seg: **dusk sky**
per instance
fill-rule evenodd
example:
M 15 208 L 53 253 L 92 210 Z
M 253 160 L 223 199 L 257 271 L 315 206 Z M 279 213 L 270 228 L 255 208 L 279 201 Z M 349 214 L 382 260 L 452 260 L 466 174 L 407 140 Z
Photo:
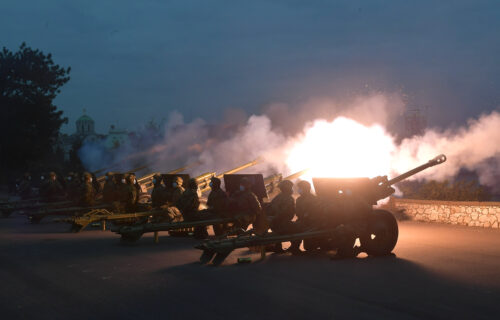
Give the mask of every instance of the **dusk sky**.
M 391 93 L 401 92 L 409 96 L 412 105 L 429 107 L 429 123 L 433 126 L 445 126 L 462 123 L 468 118 L 500 107 L 500 1 L 280 1 L 191 1 L 131 1 L 127 0 L 89 1 L 23 1 L 3 0 L 0 12 L 0 45 L 15 51 L 24 40 L 28 45 L 52 54 L 56 63 L 72 68 L 70 82 L 64 86 L 56 102 L 71 122 L 62 129 L 70 133 L 74 131 L 74 122 L 82 113 L 83 108 L 95 119 L 97 132 L 105 133 L 112 123 L 131 130 L 153 118 L 162 119 L 175 109 L 189 120 L 197 117 L 217 122 L 226 108 L 241 108 L 250 113 L 258 113 L 268 104 L 279 102 L 296 105 L 310 98 L 346 96 L 369 90 Z

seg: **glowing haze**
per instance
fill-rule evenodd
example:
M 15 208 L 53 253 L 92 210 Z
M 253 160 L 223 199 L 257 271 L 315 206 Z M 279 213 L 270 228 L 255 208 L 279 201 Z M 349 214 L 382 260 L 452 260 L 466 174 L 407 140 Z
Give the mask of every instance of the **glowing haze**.
M 304 133 L 293 146 L 286 161 L 287 165 L 293 173 L 309 167 L 308 176 L 321 177 L 373 177 L 390 171 L 391 157 L 395 147 L 392 137 L 379 125 L 364 126 L 354 120 L 343 117 L 339 117 L 332 121 L 318 120 L 307 126 Z

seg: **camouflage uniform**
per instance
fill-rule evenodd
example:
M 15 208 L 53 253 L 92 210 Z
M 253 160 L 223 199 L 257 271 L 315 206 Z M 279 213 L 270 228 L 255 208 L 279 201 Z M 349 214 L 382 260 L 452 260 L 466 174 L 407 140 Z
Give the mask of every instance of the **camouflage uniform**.
M 114 210 L 118 212 L 134 212 L 136 208 L 137 198 L 137 190 L 135 186 L 131 183 L 129 179 L 125 180 L 123 177 L 123 175 L 117 175 L 118 182 L 115 189 L 114 202 L 113 201 L 114 206 Z
M 197 184 L 195 179 L 190 179 L 189 184 L 189 188 L 184 192 L 183 192 L 181 196 L 177 202 L 177 207 L 182 214 L 184 220 L 189 221 L 193 221 L 197 219 L 197 215 L 200 203 L 197 191 Z
M 106 203 L 112 203 L 115 199 L 116 190 L 117 186 L 115 179 L 115 178 L 112 173 L 108 172 L 106 175 L 106 180 L 104 184 L 102 193 L 103 195 L 103 202 Z
M 177 177 L 175 182 L 173 188 L 167 196 L 168 196 L 168 201 L 170 205 L 177 206 L 177 204 L 180 199 L 185 191 L 184 187 L 181 185 L 183 185 L 183 181 L 181 177 Z
M 201 219 L 205 219 L 222 218 L 228 217 L 228 197 L 225 191 L 220 188 L 221 182 L 219 178 L 213 177 L 210 184 L 211 190 L 207 200 L 207 209 L 201 212 Z M 217 235 L 221 235 L 225 233 L 227 226 L 223 224 L 219 224 L 217 225 L 213 225 L 214 233 Z
M 47 181 L 43 186 L 43 190 L 42 197 L 44 197 L 47 202 L 53 202 L 58 201 L 62 199 L 64 195 L 64 191 L 62 186 L 58 180 L 56 174 L 52 171 L 49 176 L 51 177 Z
M 151 195 L 151 199 L 153 208 L 158 208 L 166 204 L 167 200 L 167 198 L 166 189 L 161 180 L 161 177 L 157 175 L 156 174 L 153 178 L 153 182 L 154 186 Z
M 68 200 L 75 202 L 78 202 L 79 198 L 80 188 L 80 183 L 79 183 L 77 175 L 73 173 L 70 173 L 67 178 L 68 181 L 67 186 L 67 194 Z
M 255 194 L 251 190 L 251 184 L 247 179 L 243 178 L 241 182 L 241 189 L 233 194 L 230 200 L 230 206 L 234 209 L 232 217 L 239 221 L 239 225 L 243 228 L 247 228 L 249 224 L 254 223 L 258 215 L 262 214 L 262 208 L 260 202 Z
M 295 215 L 296 208 L 294 198 L 292 197 L 293 191 L 293 183 L 288 180 L 283 180 L 278 186 L 281 191 L 271 202 L 267 208 L 266 212 L 271 219 L 271 229 L 278 234 L 289 234 L 299 232 L 299 225 L 292 221 Z M 300 241 L 293 241 L 290 250 L 294 254 L 299 252 Z M 279 243 L 270 249 L 276 252 L 281 252 L 283 251 L 281 243 Z
M 96 195 L 94 187 L 92 183 L 92 176 L 89 174 L 85 174 L 84 177 L 85 181 L 82 185 L 81 188 L 81 192 L 80 205 L 85 206 L 93 206 L 95 202 L 95 195 Z

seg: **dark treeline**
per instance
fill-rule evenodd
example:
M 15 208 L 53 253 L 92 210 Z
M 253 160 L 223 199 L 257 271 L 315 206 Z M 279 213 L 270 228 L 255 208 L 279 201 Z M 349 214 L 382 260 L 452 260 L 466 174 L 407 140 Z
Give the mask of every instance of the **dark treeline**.
M 60 92 L 60 88 L 69 81 L 70 67 L 65 68 L 55 64 L 51 55 L 29 47 L 24 42 L 15 53 L 4 47 L 0 53 L 0 106 L 1 110 L 0 141 L 0 182 L 5 183 L 14 179 L 26 171 L 37 173 L 48 170 L 55 171 L 61 171 L 78 166 L 78 157 L 75 163 L 64 163 L 63 151 L 55 147 L 61 125 L 69 121 L 63 115 L 63 111 L 59 110 L 53 103 L 56 97 Z

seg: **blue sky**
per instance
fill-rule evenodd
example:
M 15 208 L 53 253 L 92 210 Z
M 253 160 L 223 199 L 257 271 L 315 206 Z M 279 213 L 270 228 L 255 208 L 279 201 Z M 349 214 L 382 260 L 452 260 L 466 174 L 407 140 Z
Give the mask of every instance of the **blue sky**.
M 391 93 L 402 92 L 409 95 L 412 105 L 429 106 L 429 123 L 435 127 L 462 123 L 468 118 L 497 108 L 500 104 L 500 1 L 494 1 L 271 1 L 204 1 L 200 0 L 164 1 L 82 1 L 78 0 L 22 1 L 3 0 L 0 12 L 0 45 L 15 50 L 24 40 L 29 46 L 51 52 L 59 65 L 72 67 L 71 79 L 55 102 L 71 121 L 63 130 L 70 132 L 74 131 L 74 122 L 84 108 L 96 121 L 97 130 L 105 133 L 112 122 L 126 128 L 132 128 L 153 118 L 167 117 L 171 111 L 178 110 L 189 120 L 197 116 L 215 122 L 226 108 L 241 108 L 250 113 L 259 113 L 267 104 L 279 102 L 295 105 L 316 96 L 348 96 L 367 89 Z

